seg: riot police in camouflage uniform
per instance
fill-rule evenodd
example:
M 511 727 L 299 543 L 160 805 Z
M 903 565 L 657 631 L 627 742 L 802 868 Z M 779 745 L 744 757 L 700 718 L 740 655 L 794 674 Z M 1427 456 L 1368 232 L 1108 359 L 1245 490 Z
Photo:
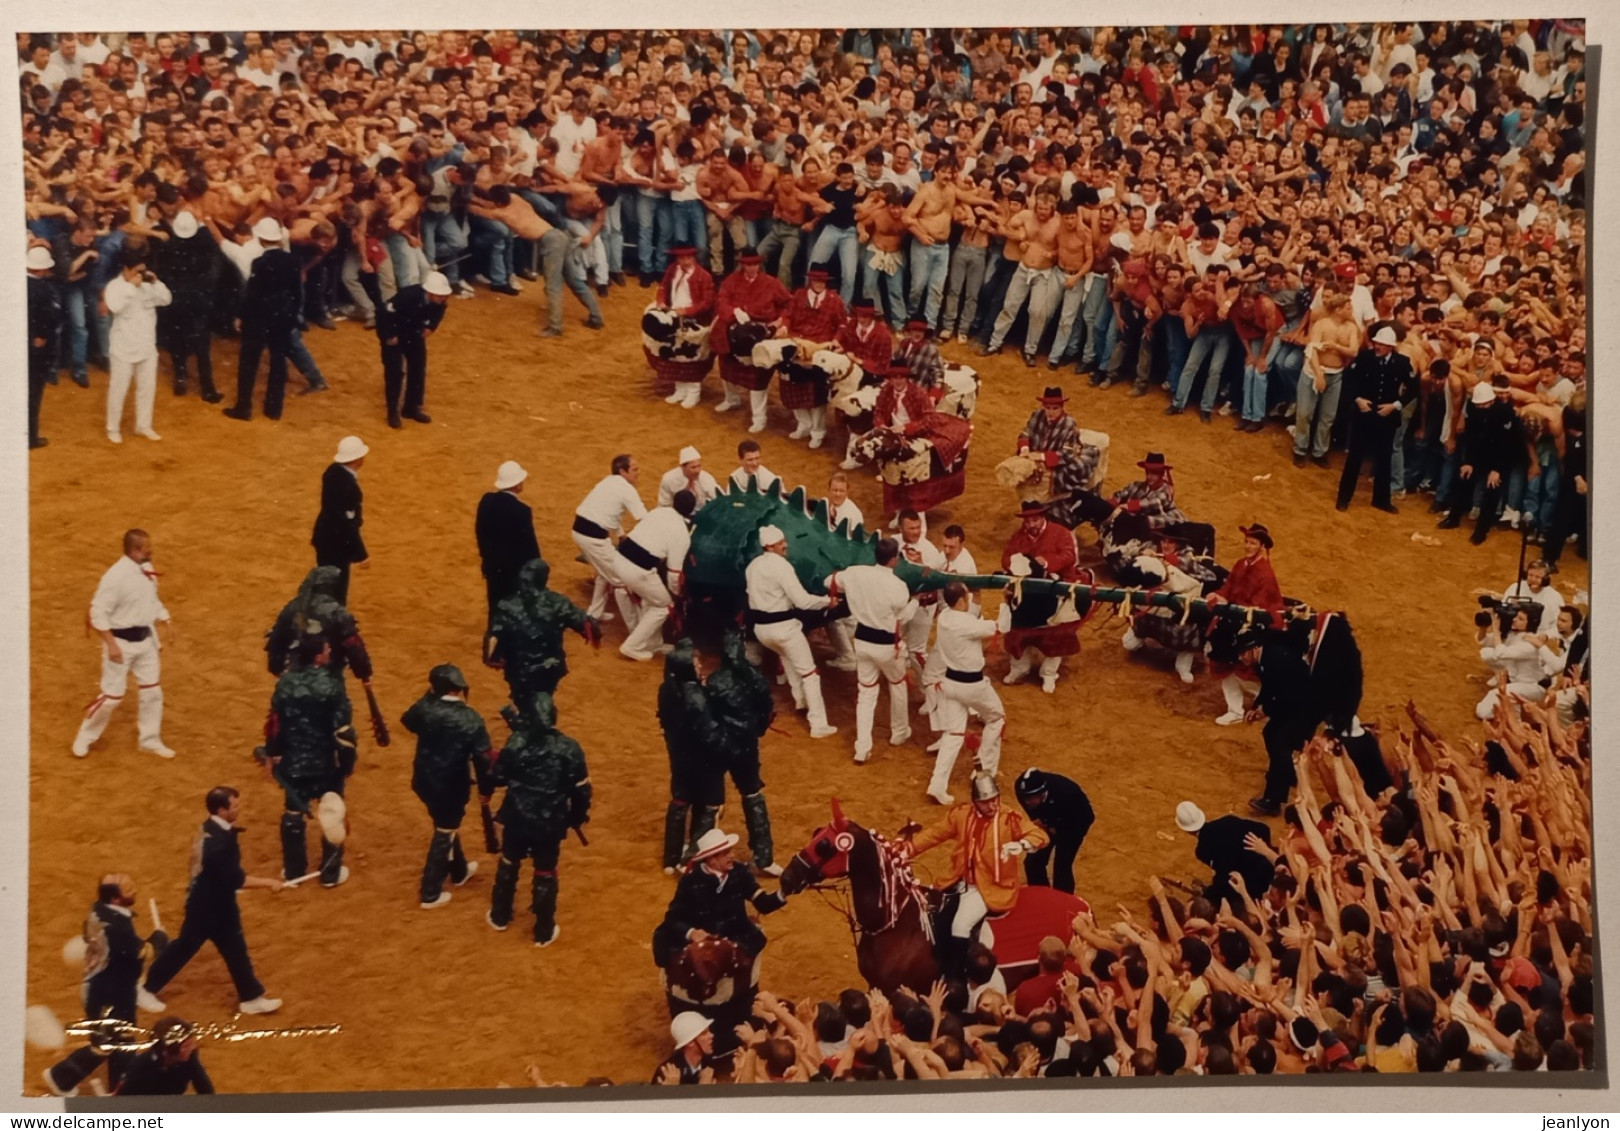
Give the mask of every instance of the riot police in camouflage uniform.
M 328 632 L 321 622 L 307 619 L 293 655 L 294 667 L 281 676 L 273 693 L 264 749 L 274 775 L 285 791 L 285 809 L 280 825 L 284 880 L 294 880 L 307 873 L 306 818 L 317 805 L 322 835 L 321 886 L 336 887 L 348 878 L 349 870 L 343 864 L 345 779 L 353 772 L 356 760 L 356 738 L 342 678 L 333 665 Z
M 342 576 L 336 566 L 317 566 L 310 571 L 300 588 L 297 596 L 284 607 L 266 638 L 265 647 L 270 674 L 280 677 L 292 664 L 302 625 L 311 618 L 323 625 L 332 650 L 331 669 L 341 678 L 346 668 L 351 668 L 363 684 L 369 684 L 373 674 L 371 660 L 355 619 L 337 598 Z
M 544 947 L 555 941 L 561 931 L 555 920 L 558 892 L 557 870 L 561 843 L 571 828 L 578 828 L 588 820 L 592 791 L 583 751 L 575 741 L 555 728 L 555 707 L 549 693 L 534 694 L 520 714 L 504 708 L 502 714 L 513 727 L 511 738 L 495 759 L 492 771 L 495 783 L 507 788 L 497 819 L 503 825 L 502 848 L 494 881 L 488 923 L 503 932 L 512 920 L 518 875 L 524 859 L 533 859 L 532 899 L 535 916 L 534 945 Z
M 747 661 L 743 636 L 735 630 L 727 632 L 723 646 L 724 659 L 719 669 L 710 675 L 705 685 L 710 708 L 718 722 L 725 769 L 740 794 L 754 866 L 766 874 L 778 877 L 783 869 L 774 863 L 771 825 L 760 773 L 759 742 L 774 720 L 775 710 L 770 683 L 759 669 Z M 694 844 L 701 829 L 693 834 Z
M 565 630 L 577 631 L 594 647 L 602 638 L 597 622 L 566 597 L 548 589 L 550 566 L 538 557 L 525 564 L 520 571 L 518 593 L 501 601 L 496 607 L 488 636 L 489 648 L 485 663 L 502 668 L 515 706 L 524 711 L 537 693 L 553 694 L 568 671 L 563 639 Z
M 495 787 L 490 772 L 491 742 L 482 716 L 466 702 L 468 683 L 458 667 L 446 664 L 434 667 L 429 675 L 430 690 L 407 710 L 400 722 L 418 738 L 411 789 L 426 806 L 434 829 L 421 879 L 420 906 L 426 910 L 449 903 L 452 895 L 442 889 L 447 877 L 455 887 L 464 884 L 477 871 L 477 862 L 467 860 L 459 833 L 470 795 L 469 762 L 477 781 L 479 793 L 487 798 Z
M 722 755 L 720 725 L 710 709 L 708 696 L 697 675 L 692 642 L 683 638 L 665 658 L 665 675 L 658 694 L 658 715 L 663 731 L 670 764 L 671 798 L 666 813 L 663 861 L 665 874 L 673 874 L 677 866 L 690 854 L 699 838 L 716 824 L 724 799 L 725 764 Z

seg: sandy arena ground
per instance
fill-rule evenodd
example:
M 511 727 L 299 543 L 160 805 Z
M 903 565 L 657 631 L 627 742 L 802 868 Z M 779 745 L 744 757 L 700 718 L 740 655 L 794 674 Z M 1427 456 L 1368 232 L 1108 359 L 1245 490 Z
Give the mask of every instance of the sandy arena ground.
M 105 375 L 47 390 L 41 428 L 53 443 L 31 457 L 33 662 L 28 1000 L 76 1018 L 79 975 L 60 958 L 106 871 L 129 871 L 139 883 L 142 928 L 154 895 L 172 934 L 181 922 L 187 857 L 208 787 L 228 782 L 244 789 L 244 860 L 251 874 L 277 873 L 280 793 L 251 762 L 271 690 L 261 637 L 309 567 L 320 476 L 341 436 L 356 432 L 373 447 L 363 473 L 371 566 L 355 572 L 350 599 L 378 666 L 375 685 L 391 724 L 422 691 L 432 664 L 459 663 L 498 742 L 504 683 L 478 662 L 485 603 L 473 534 L 473 511 L 501 459 L 520 459 L 555 586 L 583 602 L 590 578 L 567 535 L 573 509 L 618 450 L 637 453 L 647 500 L 682 445 L 695 442 L 718 477 L 730 472 L 745 416 L 713 414 L 718 376 L 710 376 L 702 409 L 686 412 L 662 404 L 641 355 L 638 322 L 648 292 L 615 290 L 605 333 L 587 331 L 571 298 L 564 340 L 537 339 L 544 298 L 533 284 L 522 297 L 456 302 L 430 345 L 429 425 L 384 426 L 377 340 L 353 322 L 308 337 L 334 391 L 289 399 L 283 421 L 242 424 L 170 391 L 167 358 L 159 371 L 158 442 L 104 440 Z M 600 653 L 570 642 L 571 674 L 558 694 L 562 726 L 585 746 L 597 792 L 588 849 L 570 839 L 562 854 L 559 944 L 540 952 L 530 946 L 525 878 L 515 929 L 497 936 L 484 923 L 492 869 L 471 814 L 464 838 L 485 869 L 440 912 L 418 911 L 415 894 L 430 824 L 408 786 L 413 745 L 397 725 L 394 746 L 378 750 L 364 725 L 359 771 L 350 783 L 353 879 L 339 890 L 247 891 L 240 899 L 254 963 L 269 992 L 286 1000 L 273 1025 L 342 1024 L 341 1037 L 207 1046 L 203 1056 L 219 1090 L 234 1093 L 521 1086 L 531 1061 L 548 1081 L 645 1081 L 667 1048 L 666 1017 L 649 943 L 673 887 L 657 866 L 668 768 L 653 708 L 661 667 L 621 659 L 616 623 Z M 1237 524 L 1263 519 L 1276 535 L 1275 567 L 1286 594 L 1347 611 L 1367 659 L 1363 717 L 1395 726 L 1410 695 L 1445 735 L 1469 736 L 1481 669 L 1472 641 L 1473 589 L 1512 582 L 1519 540 L 1503 531 L 1475 550 L 1462 531 L 1440 532 L 1441 548 L 1411 540 L 1436 533 L 1424 499 L 1407 499 L 1398 518 L 1373 511 L 1365 488 L 1344 516 L 1330 505 L 1337 472 L 1293 469 L 1280 425 L 1257 437 L 1231 435 L 1231 419 L 1163 418 L 1164 398 L 1082 388 L 1065 370 L 1074 415 L 1113 437 L 1109 490 L 1126 483 L 1149 448 L 1169 455 L 1185 511 L 1218 527 L 1223 562 L 1240 551 Z M 1120 622 L 1097 617 L 1052 699 L 1034 683 L 1001 690 L 1011 715 L 1002 781 L 1033 764 L 1074 776 L 1090 793 L 1099 816 L 1078 861 L 1080 892 L 1106 915 L 1121 901 L 1141 907 L 1150 872 L 1189 880 L 1201 870 L 1170 818 L 1176 802 L 1193 797 L 1212 816 L 1241 809 L 1258 787 L 1265 759 L 1257 727 L 1215 728 L 1222 696 L 1200 663 L 1196 685 L 1183 687 L 1164 652 L 1123 653 Z M 939 815 L 922 793 L 931 767 L 926 726 L 900 750 L 880 741 L 869 765 L 852 764 L 854 674 L 831 671 L 825 679 L 837 737 L 813 744 L 779 688 L 788 736 L 768 735 L 763 756 L 780 863 L 789 860 L 839 796 L 852 819 L 885 830 Z M 68 755 L 80 711 L 96 692 L 97 650 L 84 629 L 88 600 L 129 526 L 149 529 L 178 640 L 164 652 L 165 739 L 180 753 L 169 763 L 136 751 L 134 691 L 86 761 Z M 967 494 L 931 518 L 963 523 L 980 566 L 992 568 L 1015 525 L 1015 499 L 992 475 L 1052 374 L 1025 369 L 1011 350 L 985 362 Z M 804 897 L 767 920 L 766 985 L 785 996 L 830 995 L 858 982 L 848 930 L 820 899 Z M 172 1011 L 198 1021 L 227 1021 L 236 1001 L 222 963 L 210 947 L 163 994 Z M 775 406 L 765 462 L 792 484 L 824 485 L 842 443 L 814 452 L 786 438 L 791 418 Z M 868 517 L 881 510 L 879 484 L 862 473 L 852 492 Z M 35 1095 L 51 1054 L 30 1050 L 22 1090 Z M 235 343 L 217 344 L 221 388 L 234 384 Z M 1587 578 L 1573 552 L 1559 581 L 1567 596 Z M 722 821 L 743 832 L 735 797 Z

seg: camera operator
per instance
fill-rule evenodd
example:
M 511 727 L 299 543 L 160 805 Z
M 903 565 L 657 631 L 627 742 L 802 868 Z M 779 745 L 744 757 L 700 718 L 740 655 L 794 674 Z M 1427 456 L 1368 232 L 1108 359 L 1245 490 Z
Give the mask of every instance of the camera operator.
M 1541 612 L 1539 606 L 1528 602 L 1516 602 L 1483 609 L 1476 615 L 1477 639 L 1481 645 L 1481 659 L 1493 670 L 1507 673 L 1507 693 L 1524 700 L 1539 702 L 1545 694 L 1541 639 L 1532 635 Z M 1500 696 L 1493 673 L 1493 684 L 1476 707 L 1477 718 L 1488 721 L 1493 717 Z
M 1550 632 L 1557 623 L 1559 613 L 1564 607 L 1564 599 L 1555 587 L 1550 584 L 1550 568 L 1545 560 L 1537 559 L 1526 565 L 1524 579 L 1516 583 L 1505 591 L 1502 596 L 1503 603 L 1534 601 L 1543 607 L 1538 626 L 1544 631 Z

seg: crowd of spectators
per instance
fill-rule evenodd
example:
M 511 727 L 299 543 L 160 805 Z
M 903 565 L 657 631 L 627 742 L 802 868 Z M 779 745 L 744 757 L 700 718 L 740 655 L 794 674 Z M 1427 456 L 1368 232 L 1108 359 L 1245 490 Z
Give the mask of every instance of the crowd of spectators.
M 735 1056 L 713 1057 L 713 1034 L 695 1013 L 672 1023 L 673 1053 L 654 1073 L 658 1083 L 1096 1076 L 1562 1071 L 1594 1068 L 1589 691 L 1578 682 L 1570 710 L 1529 703 L 1501 707 L 1484 728 L 1484 744 L 1445 742 L 1414 709 L 1414 731 L 1385 744 L 1375 767 L 1320 738 L 1298 756 L 1300 784 L 1276 844 L 1267 826 L 1239 818 L 1215 837 L 1232 843 L 1208 856 L 1232 870 L 1206 884 L 1151 880 L 1148 908 L 1094 909 L 1075 918 L 1070 938 L 1043 941 L 1038 969 L 1009 990 L 992 951 L 975 947 L 965 982 L 937 983 L 926 993 L 845 990 L 836 1001 L 787 1000 L 762 992 Z M 1212 828 L 1183 805 L 1178 824 Z
M 28 222 L 33 239 L 52 248 L 66 326 L 48 369 L 79 379 L 108 351 L 108 314 L 100 299 L 126 241 L 172 241 L 176 216 L 188 211 L 245 273 L 259 220 L 276 219 L 304 266 L 304 327 L 373 320 L 378 299 L 440 267 L 458 295 L 518 293 L 524 280 L 545 279 L 548 337 L 562 333 L 565 284 L 595 329 L 610 288 L 656 280 L 674 243 L 694 243 L 717 275 L 752 245 L 786 284 L 800 282 L 812 258 L 829 266 L 844 297 L 872 296 L 896 326 L 920 316 L 938 339 L 1019 344 L 1028 363 L 1074 364 L 1097 384 L 1168 385 L 1173 405 L 1235 415 L 1245 431 L 1291 417 L 1296 435 L 1334 437 L 1340 379 L 1311 360 L 1311 324 L 1342 296 L 1363 345 L 1389 325 L 1422 384 L 1402 405 L 1389 476 L 1392 492 L 1432 491 L 1437 512 L 1458 498 L 1559 541 L 1580 531 L 1559 519 L 1559 498 L 1584 493 L 1585 464 L 1566 466 L 1566 434 L 1585 425 L 1586 85 L 1581 21 L 1064 28 L 665 32 L 173 32 L 19 37 Z M 1496 378 L 1509 385 L 1519 424 L 1503 469 L 1463 478 L 1473 388 Z M 921 223 L 918 193 L 937 177 L 954 183 L 956 204 L 946 246 Z M 160 311 L 160 334 L 181 364 L 199 346 Z M 317 390 L 322 375 L 300 335 L 290 357 Z M 229 335 L 236 284 L 225 283 L 213 327 Z M 1046 250 L 1039 225 L 1057 213 L 1072 234 Z M 1326 453 L 1295 441 L 1298 465 Z

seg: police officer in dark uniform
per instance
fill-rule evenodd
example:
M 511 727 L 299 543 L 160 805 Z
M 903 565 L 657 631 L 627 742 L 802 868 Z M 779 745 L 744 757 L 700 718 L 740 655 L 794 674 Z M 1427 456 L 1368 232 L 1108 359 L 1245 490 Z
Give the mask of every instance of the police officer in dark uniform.
M 1077 783 L 1061 775 L 1031 767 L 1016 779 L 1015 792 L 1019 802 L 1032 820 L 1048 833 L 1051 841 L 1038 851 L 1027 854 L 1024 859 L 1026 879 L 1030 885 L 1048 886 L 1047 871 L 1049 860 L 1053 868 L 1050 886 L 1072 895 L 1075 890 L 1073 862 L 1095 820 L 1095 814 L 1089 798 Z
M 482 572 L 485 579 L 489 621 L 493 622 L 496 604 L 517 592 L 521 568 L 528 562 L 541 557 L 531 508 L 520 498 L 528 473 L 515 461 L 504 461 L 498 469 L 493 491 L 487 493 L 480 499 L 475 520 L 475 536 L 480 555 Z
M 308 573 L 295 598 L 283 607 L 267 637 L 265 647 L 270 674 L 279 678 L 294 664 L 296 646 L 304 625 L 312 620 L 318 623 L 331 647 L 330 669 L 340 676 L 349 668 L 368 687 L 373 675 L 373 668 L 366 645 L 355 619 L 342 604 L 340 593 L 341 571 L 334 566 L 317 566 Z
M 289 357 L 302 314 L 302 278 L 299 263 L 292 253 L 278 246 L 285 233 L 273 218 L 265 217 L 254 228 L 255 237 L 268 246 L 252 263 L 243 297 L 237 326 L 241 332 L 236 402 L 224 412 L 225 416 L 244 421 L 251 420 L 253 396 L 259 359 L 268 348 L 269 366 L 263 406 L 265 417 L 278 421 L 282 414 Z
M 283 882 L 249 875 L 242 868 L 238 839 L 242 830 L 235 825 L 240 815 L 240 791 L 228 786 L 217 786 L 204 799 L 209 814 L 191 852 L 191 873 L 181 934 L 160 953 L 148 969 L 143 989 L 155 997 L 207 942 L 213 942 L 227 966 L 239 997 L 238 1011 L 250 1014 L 272 1013 L 281 1006 L 280 1000 L 265 996 L 264 987 L 255 976 L 242 927 L 236 893 L 249 887 L 281 891 Z
M 170 234 L 168 239 L 153 243 L 152 268 L 171 290 L 172 302 L 158 311 L 160 336 L 172 359 L 174 395 L 183 397 L 188 391 L 188 359 L 195 358 L 201 400 L 211 404 L 223 401 L 223 394 L 217 390 L 213 376 L 211 348 L 212 338 L 211 321 L 220 271 L 226 263 L 211 233 L 188 211 L 181 211 L 160 226 Z
M 1525 457 L 1526 443 L 1522 421 L 1511 398 L 1511 386 L 1506 375 L 1498 375 L 1490 386 L 1476 385 L 1472 400 L 1466 410 L 1458 475 L 1453 485 L 1449 513 L 1438 525 L 1444 529 L 1457 528 L 1472 506 L 1476 490 L 1481 490 L 1479 512 L 1470 541 L 1476 545 L 1481 544 L 1496 522 L 1514 463 Z
M 659 689 L 657 711 L 669 757 L 671 798 L 666 811 L 663 861 L 665 874 L 674 874 L 676 867 L 695 850 L 696 841 L 716 824 L 724 800 L 725 765 L 721 724 L 711 710 L 710 698 L 696 671 L 692 641 L 683 638 L 665 658 L 664 680 Z
M 346 881 L 350 870 L 343 864 L 345 832 L 342 799 L 346 780 L 354 771 L 357 755 L 351 708 L 340 673 L 331 665 L 332 651 L 322 623 L 307 619 L 295 653 L 294 666 L 279 678 L 272 700 L 264 751 L 273 775 L 284 791 L 285 807 L 280 826 L 284 879 L 293 880 L 305 875 L 307 866 L 306 819 L 316 809 L 322 833 L 321 885 L 330 889 Z
M 199 1095 L 214 1094 L 215 1089 L 197 1054 L 197 1040 L 192 1026 L 176 1017 L 164 1017 L 153 1028 L 154 1045 L 133 1058 L 113 1092 L 119 1096 L 148 1095 L 183 1095 L 189 1090 Z
M 137 931 L 134 915 L 136 892 L 134 881 L 125 874 L 103 876 L 98 888 L 97 899 L 86 919 L 83 932 L 85 946 L 85 974 L 81 990 L 84 1017 L 91 1020 L 109 1018 L 131 1023 L 137 1020 L 137 1005 L 157 1012 L 164 1004 L 139 989 L 144 965 L 168 944 L 167 934 L 155 930 L 144 940 Z M 130 1058 L 127 1053 L 113 1053 L 110 1058 L 93 1044 L 74 1051 L 44 1072 L 45 1083 L 54 1096 L 75 1095 L 77 1086 L 94 1073 L 104 1060 L 109 1061 L 109 1084 L 116 1084 Z
M 775 719 L 775 708 L 771 685 L 758 668 L 748 662 L 742 633 L 731 629 L 724 638 L 722 664 L 705 682 L 710 708 L 719 726 L 720 748 L 724 755 L 724 768 L 740 794 L 754 867 L 765 874 L 779 876 L 783 870 L 775 863 L 770 819 L 760 772 L 760 741 Z M 692 839 L 694 843 L 703 830 L 694 828 Z
M 595 647 L 601 637 L 599 624 L 565 596 L 548 589 L 550 566 L 538 557 L 525 564 L 519 574 L 518 592 L 498 603 L 486 642 L 486 664 L 502 669 L 510 690 L 512 703 L 521 710 L 538 693 L 553 694 L 568 671 L 563 639 L 565 631 L 576 631 Z
M 428 273 L 421 284 L 403 287 L 377 307 L 376 330 L 380 341 L 384 372 L 388 425 L 395 430 L 402 427 L 402 415 L 424 425 L 432 420 L 423 409 L 427 357 L 426 340 L 441 323 L 451 288 L 445 276 L 436 270 Z
M 1345 512 L 1357 489 L 1364 464 L 1370 457 L 1374 468 L 1373 507 L 1391 514 L 1399 512 L 1391 500 L 1391 465 L 1395 435 L 1401 421 L 1403 407 L 1417 397 L 1416 377 L 1410 360 L 1396 350 L 1398 339 L 1393 324 L 1386 324 L 1372 335 L 1370 344 L 1358 353 L 1345 372 L 1343 397 L 1351 403 L 1349 449 L 1339 485 L 1336 509 Z
M 366 563 L 369 557 L 361 532 L 363 524 L 363 491 L 358 477 L 369 449 L 359 437 L 347 436 L 342 439 L 332 461 L 322 474 L 319 511 L 312 530 L 311 545 L 315 549 L 316 565 L 333 566 L 340 571 L 340 580 L 336 595 L 338 601 L 346 605 L 351 565 Z
M 1261 684 L 1253 706 L 1247 713 L 1248 722 L 1263 716 L 1267 719 L 1262 731 L 1268 762 L 1263 793 L 1249 802 L 1250 810 L 1264 816 L 1278 816 L 1297 780 L 1292 756 L 1312 738 L 1322 717 L 1312 693 L 1310 670 L 1301 652 L 1286 633 L 1264 630 L 1246 634 L 1239 644 L 1241 661 L 1258 669 Z
M 55 273 L 55 259 L 47 247 L 33 247 L 27 254 L 28 409 L 29 447 L 36 450 L 49 442 L 39 435 L 39 415 L 45 386 L 57 382 L 57 361 L 63 317 L 62 297 Z
M 470 762 L 482 797 L 487 799 L 495 787 L 490 772 L 491 742 L 482 716 L 467 703 L 468 684 L 459 667 L 447 664 L 434 667 L 429 675 L 430 690 L 404 713 L 401 724 L 418 738 L 411 789 L 426 806 L 434 827 L 420 889 L 420 906 L 426 910 L 450 903 L 451 894 L 442 890 L 446 878 L 459 887 L 475 874 L 477 863 L 466 859 L 459 833 L 472 788 L 468 770 Z
M 514 732 L 494 761 L 494 782 L 507 788 L 497 819 L 505 829 L 487 920 L 496 930 L 505 931 L 512 920 L 516 887 L 523 860 L 532 859 L 534 869 L 531 890 L 535 920 L 534 937 L 537 948 L 551 945 L 561 933 L 555 918 L 559 888 L 557 874 L 561 843 L 571 828 L 577 829 L 589 820 L 592 791 L 584 754 L 578 743 L 555 728 L 555 707 L 549 693 L 536 693 L 521 712 L 502 710 Z

